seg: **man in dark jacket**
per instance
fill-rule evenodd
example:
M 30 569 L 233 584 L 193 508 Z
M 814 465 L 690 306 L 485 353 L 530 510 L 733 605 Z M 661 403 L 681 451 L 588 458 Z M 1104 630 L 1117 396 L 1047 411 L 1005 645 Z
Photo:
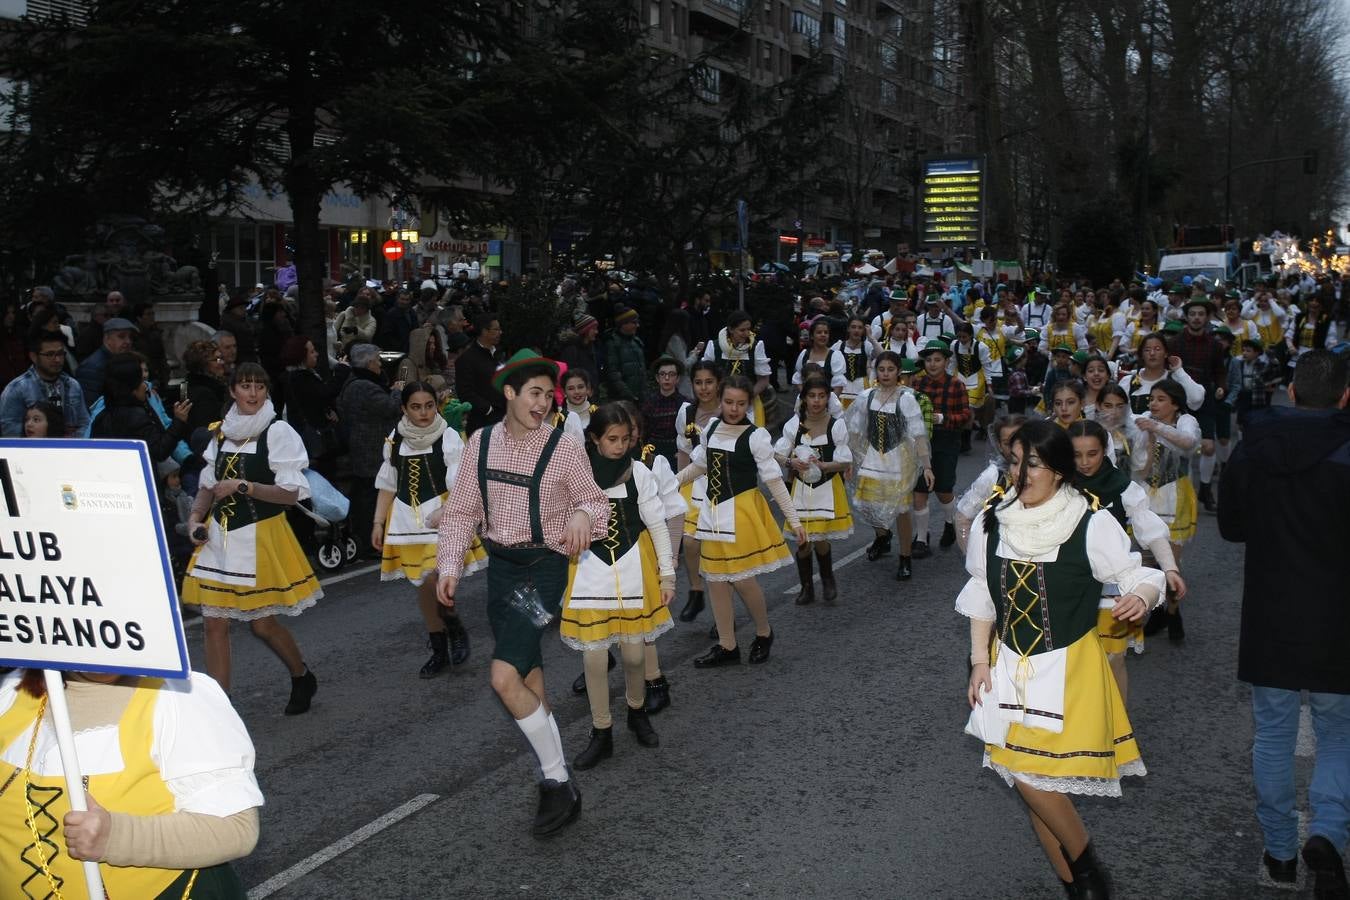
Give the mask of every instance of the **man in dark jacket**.
M 492 385 L 492 379 L 501 361 L 498 346 L 503 333 L 496 315 L 483 312 L 475 322 L 475 340 L 460 354 L 455 365 L 455 388 L 458 399 L 471 405 L 465 424 L 466 434 L 471 434 L 486 425 L 492 425 L 504 419 L 505 399 Z
M 1273 880 L 1291 885 L 1296 881 L 1298 820 L 1295 808 L 1295 749 L 1300 713 L 1300 692 L 1307 690 L 1318 749 L 1309 791 L 1311 818 L 1301 856 L 1316 876 L 1316 897 L 1349 896 L 1340 850 L 1350 838 L 1350 656 L 1345 647 L 1350 631 L 1350 470 L 1350 394 L 1346 358 L 1315 349 L 1299 359 L 1289 394 L 1296 408 L 1273 407 L 1252 415 L 1220 481 L 1219 528 L 1224 539 L 1246 543 L 1238 676 L 1251 685 L 1255 733 L 1252 754 L 1258 818 L 1264 835 L 1266 868 Z
M 349 350 L 351 371 L 336 400 L 338 418 L 347 435 L 348 457 L 352 478 L 349 494 L 351 501 L 349 521 L 363 557 L 374 558 L 380 555 L 370 543 L 377 493 L 373 481 L 382 464 L 385 441 L 401 416 L 400 392 L 401 384 L 391 388 L 387 383 L 382 370 L 378 346 L 359 342 Z
M 637 334 L 639 326 L 639 315 L 635 309 L 620 307 L 615 311 L 614 320 L 616 330 L 604 340 L 604 365 L 603 374 L 607 391 L 607 399 L 614 400 L 626 399 L 640 404 L 646 395 L 647 369 L 644 344 Z

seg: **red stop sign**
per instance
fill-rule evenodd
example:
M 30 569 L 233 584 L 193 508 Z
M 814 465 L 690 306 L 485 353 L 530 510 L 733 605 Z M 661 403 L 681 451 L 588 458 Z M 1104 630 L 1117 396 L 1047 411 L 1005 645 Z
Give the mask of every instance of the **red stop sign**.
M 405 253 L 405 249 L 402 242 L 395 240 L 388 240 L 382 246 L 382 253 L 387 260 L 394 261 L 401 259 Z

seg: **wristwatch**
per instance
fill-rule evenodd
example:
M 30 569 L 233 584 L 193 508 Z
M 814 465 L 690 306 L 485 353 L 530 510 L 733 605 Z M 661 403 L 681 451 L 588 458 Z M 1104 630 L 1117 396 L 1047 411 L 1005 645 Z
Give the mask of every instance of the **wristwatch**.
M 248 495 L 251 493 L 251 486 L 249 482 L 241 480 L 236 489 L 237 494 Z

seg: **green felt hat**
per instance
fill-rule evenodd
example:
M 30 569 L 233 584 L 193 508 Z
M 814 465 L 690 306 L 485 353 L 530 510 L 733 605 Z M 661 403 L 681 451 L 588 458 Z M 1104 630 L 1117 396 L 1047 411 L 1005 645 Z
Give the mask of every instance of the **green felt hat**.
M 951 332 L 942 332 L 938 338 L 949 345 L 956 341 L 956 335 Z
M 1189 311 L 1189 309 L 1195 306 L 1200 306 L 1205 308 L 1211 315 L 1214 314 L 1216 308 L 1214 303 L 1207 297 L 1203 295 L 1194 295 L 1182 305 L 1182 309 L 1184 313 Z
M 1085 365 L 1091 357 L 1091 354 L 1085 350 L 1078 350 L 1072 353 L 1072 360 L 1081 365 Z
M 1032 342 L 1039 341 L 1040 335 L 1039 329 L 1029 328 L 1023 331 L 1025 341 Z
M 916 373 L 918 369 L 918 365 L 915 359 L 908 357 L 903 357 L 900 362 L 900 370 L 902 374 L 912 374 Z
M 502 391 L 506 379 L 514 372 L 529 366 L 542 366 L 547 368 L 555 382 L 559 376 L 559 365 L 552 360 L 542 356 L 535 350 L 530 348 L 523 348 L 516 353 L 499 369 L 495 372 L 492 378 L 492 385 L 498 392 Z
M 1073 352 L 1069 348 L 1062 345 L 1057 345 L 1052 347 L 1050 352 L 1053 354 L 1062 353 L 1069 355 Z
M 1025 351 L 1022 347 L 1013 345 L 1009 347 L 1004 357 L 1004 361 L 1008 363 L 1015 363 L 1025 355 Z
M 927 342 L 918 354 L 922 358 L 932 352 L 939 352 L 948 358 L 953 354 L 947 343 L 939 339 L 932 339 Z
M 1173 319 L 1166 322 L 1162 329 L 1162 333 L 1169 334 L 1178 333 L 1182 331 L 1184 327 L 1183 323 L 1179 320 Z
M 1228 326 L 1221 324 L 1213 327 L 1213 333 L 1217 335 L 1224 335 L 1230 338 L 1233 338 L 1233 333 Z

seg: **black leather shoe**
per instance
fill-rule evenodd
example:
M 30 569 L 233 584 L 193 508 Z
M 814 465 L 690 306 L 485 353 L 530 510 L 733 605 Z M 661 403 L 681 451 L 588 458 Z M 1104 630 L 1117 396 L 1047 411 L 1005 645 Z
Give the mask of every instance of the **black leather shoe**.
M 644 709 L 648 715 L 654 715 L 670 705 L 669 686 L 666 678 L 662 675 L 655 679 L 645 681 L 645 700 Z
M 931 551 L 926 540 L 915 540 L 912 545 L 911 556 L 912 559 L 924 559 L 931 556 Z
M 873 561 L 890 552 L 891 548 L 891 533 L 887 532 L 884 536 L 877 536 L 866 552 L 866 557 L 869 561 Z
M 956 542 L 956 535 L 953 523 L 948 522 L 944 526 L 943 532 L 939 542 L 939 547 L 944 550 L 950 549 Z
M 290 697 L 284 710 L 284 714 L 290 716 L 302 714 L 310 709 L 313 696 L 317 693 L 317 679 L 307 667 L 305 673 L 301 676 L 291 678 L 292 684 Z
M 1350 900 L 1350 888 L 1339 850 L 1326 838 L 1320 835 L 1314 835 L 1307 840 L 1302 849 L 1302 858 L 1314 876 L 1314 897 L 1318 900 Z
M 1109 900 L 1110 892 L 1105 872 L 1096 858 L 1090 841 L 1077 859 L 1070 862 L 1070 868 L 1077 897 L 1087 900 Z
M 1177 644 L 1185 639 L 1184 625 L 1179 609 L 1169 614 L 1167 622 L 1168 640 Z
M 423 679 L 430 679 L 439 674 L 451 665 L 451 659 L 447 649 L 448 645 L 448 636 L 446 631 L 431 633 L 428 640 L 428 648 L 432 651 L 432 655 L 419 671 L 419 677 Z
M 1155 635 L 1167 627 L 1170 616 L 1165 606 L 1159 606 L 1150 615 L 1144 626 L 1143 631 L 1145 637 L 1150 637 Z
M 639 744 L 644 747 L 651 748 L 659 746 L 659 737 L 652 726 L 647 712 L 643 709 L 634 709 L 629 707 L 627 717 L 627 728 L 633 732 Z
M 774 635 L 771 630 L 770 636 L 756 636 L 752 642 L 748 660 L 753 664 L 763 663 L 769 659 L 771 647 L 774 639 Z
M 613 747 L 612 727 L 601 729 L 592 726 L 590 740 L 587 747 L 574 758 L 572 766 L 577 770 L 588 770 L 593 768 L 603 760 L 612 757 Z
M 1263 852 L 1263 861 L 1267 874 L 1271 881 L 1278 885 L 1287 885 L 1293 887 L 1297 885 L 1297 867 L 1298 857 L 1288 860 L 1277 860 L 1267 852 Z
M 537 814 L 532 827 L 532 834 L 537 837 L 543 837 L 557 832 L 575 820 L 581 811 L 581 795 L 573 780 L 562 783 L 549 779 L 539 785 L 540 800 Z
M 729 650 L 716 643 L 704 656 L 699 657 L 694 660 L 694 666 L 701 669 L 735 665 L 740 665 L 740 651 L 738 646 Z
M 705 606 L 704 592 L 701 590 L 689 590 L 687 596 L 687 600 L 685 605 L 679 614 L 678 619 L 683 622 L 690 622 L 697 618 Z
M 912 576 L 912 562 L 910 557 L 906 556 L 900 556 L 897 569 L 896 580 L 901 581 L 910 579 Z
M 470 641 L 468 633 L 461 620 L 457 616 L 451 621 L 447 621 L 450 650 L 450 660 L 454 666 L 462 665 L 470 658 Z

